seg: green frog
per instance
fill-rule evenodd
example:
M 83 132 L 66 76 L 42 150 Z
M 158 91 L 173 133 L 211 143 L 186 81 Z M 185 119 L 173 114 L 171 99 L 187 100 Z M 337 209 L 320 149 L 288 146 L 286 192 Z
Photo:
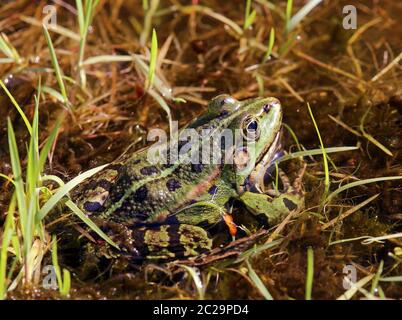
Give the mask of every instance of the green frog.
M 275 188 L 266 192 L 261 191 L 267 169 L 271 166 L 281 147 L 282 108 L 278 99 L 271 97 L 250 99 L 239 101 L 229 95 L 219 95 L 210 101 L 207 112 L 186 126 L 178 135 L 178 139 L 159 143 L 159 155 L 165 155 L 157 161 L 150 156 L 151 146 L 124 157 L 109 165 L 78 188 L 72 197 L 76 204 L 119 245 L 120 250 L 134 259 L 175 259 L 193 257 L 209 251 L 213 246 L 214 226 L 226 222 L 233 236 L 237 233 L 229 218 L 233 199 L 242 202 L 251 214 L 264 225 L 275 225 L 292 211 L 300 211 L 304 205 L 304 196 L 301 181 L 305 166 L 301 170 L 292 184 L 283 172 L 278 172 L 284 189 L 280 192 Z M 98 255 L 110 256 L 117 255 L 116 251 L 105 243 L 98 247 Z M 199 138 L 189 140 L 189 132 Z M 176 155 L 172 150 L 179 150 Z M 193 156 L 198 152 L 198 159 Z

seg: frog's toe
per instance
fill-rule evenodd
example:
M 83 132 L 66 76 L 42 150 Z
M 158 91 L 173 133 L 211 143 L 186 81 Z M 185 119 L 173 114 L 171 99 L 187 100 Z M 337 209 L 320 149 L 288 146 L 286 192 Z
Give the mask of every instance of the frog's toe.
M 302 164 L 302 165 L 297 174 L 297 176 L 293 182 L 293 189 L 299 192 L 302 192 L 302 180 L 305 173 L 307 167 L 307 163 L 303 161 Z
M 278 174 L 283 186 L 283 192 L 287 192 L 291 185 L 289 178 L 283 170 L 279 168 L 278 170 Z

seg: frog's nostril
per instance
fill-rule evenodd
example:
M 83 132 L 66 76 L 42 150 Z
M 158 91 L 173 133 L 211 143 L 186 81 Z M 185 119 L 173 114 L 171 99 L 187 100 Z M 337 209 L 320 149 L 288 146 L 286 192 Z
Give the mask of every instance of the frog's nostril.
M 263 108 L 264 112 L 268 113 L 272 108 L 276 108 L 274 109 L 279 110 L 280 108 L 280 101 L 278 99 L 270 98 L 269 99 L 268 103 L 265 104 Z
M 271 107 L 271 104 L 265 104 L 263 108 L 264 112 L 268 113 Z

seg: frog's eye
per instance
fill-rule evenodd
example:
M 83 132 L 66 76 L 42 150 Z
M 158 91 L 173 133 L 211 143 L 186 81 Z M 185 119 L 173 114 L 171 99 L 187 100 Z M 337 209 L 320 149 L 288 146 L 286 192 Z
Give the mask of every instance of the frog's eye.
M 229 111 L 229 110 L 237 108 L 240 102 L 229 95 L 225 94 L 221 94 L 223 95 L 219 95 L 212 99 L 208 106 L 209 110 L 209 111 L 216 112 L 224 109 Z
M 242 125 L 242 132 L 243 136 L 246 140 L 253 141 L 258 139 L 260 135 L 260 128 L 258 119 L 254 117 L 250 116 L 244 119 Z

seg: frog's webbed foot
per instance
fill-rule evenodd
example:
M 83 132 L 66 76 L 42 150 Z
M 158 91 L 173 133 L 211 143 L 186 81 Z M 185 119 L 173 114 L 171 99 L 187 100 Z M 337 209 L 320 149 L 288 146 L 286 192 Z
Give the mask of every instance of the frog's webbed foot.
M 267 191 L 264 193 L 254 193 L 248 191 L 241 195 L 240 199 L 246 206 L 256 217 L 261 222 L 265 225 L 272 225 L 278 223 L 291 212 L 300 212 L 304 207 L 304 194 L 302 186 L 302 179 L 306 169 L 306 163 L 303 163 L 297 174 L 297 179 L 296 177 L 292 184 L 286 174 L 279 168 L 278 174 L 282 184 L 283 190 L 272 189 Z
M 280 180 L 282 184 L 282 189 L 280 192 L 277 188 L 273 189 L 269 189 L 265 191 L 266 194 L 272 197 L 277 197 L 284 193 L 295 192 L 302 193 L 303 188 L 302 187 L 302 181 L 307 165 L 305 162 L 302 162 L 302 165 L 298 171 L 296 175 L 296 177 L 292 184 L 286 173 L 280 168 L 278 168 L 278 175 Z
M 303 191 L 302 180 L 305 173 L 307 167 L 307 163 L 303 161 L 301 166 L 294 181 L 292 186 L 294 190 L 300 193 L 304 192 Z
M 284 171 L 282 169 L 278 168 L 278 175 L 283 187 L 282 191 L 279 191 L 278 188 L 272 188 L 265 191 L 265 195 L 266 194 L 272 197 L 276 197 L 280 196 L 281 193 L 286 193 L 289 189 L 291 187 L 291 183 L 288 177 Z

